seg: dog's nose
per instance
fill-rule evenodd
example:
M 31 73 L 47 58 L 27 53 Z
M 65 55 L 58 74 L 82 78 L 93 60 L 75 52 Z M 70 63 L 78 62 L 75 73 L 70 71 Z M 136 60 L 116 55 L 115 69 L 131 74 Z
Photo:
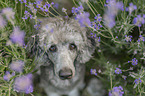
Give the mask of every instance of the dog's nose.
M 65 68 L 59 71 L 59 75 L 60 79 L 64 80 L 67 79 L 71 79 L 72 77 L 72 70 L 70 69 Z

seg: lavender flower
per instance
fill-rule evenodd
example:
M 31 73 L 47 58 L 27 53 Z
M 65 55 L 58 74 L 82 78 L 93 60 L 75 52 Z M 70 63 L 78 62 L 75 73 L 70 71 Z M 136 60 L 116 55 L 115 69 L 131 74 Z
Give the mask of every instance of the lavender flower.
M 132 38 L 131 40 L 132 36 L 131 35 L 127 36 L 126 34 L 125 37 L 125 41 L 129 42 L 130 41 L 131 42 Z
M 13 61 L 10 65 L 9 67 L 11 67 L 9 68 L 17 72 L 22 72 L 24 66 L 24 62 L 20 60 L 16 60 L 18 61 Z
M 9 81 L 11 77 L 12 77 L 16 74 L 14 73 L 10 74 L 9 70 L 8 72 L 7 70 L 4 76 L 3 75 L 4 80 Z
M 30 4 L 26 6 L 30 9 L 33 14 L 36 14 L 37 11 L 38 10 L 34 8 L 34 4 L 30 2 L 28 3 Z
M 98 21 L 95 22 L 100 22 L 102 20 L 102 16 L 101 18 L 100 14 L 96 14 L 98 15 L 93 18 Z
M 123 10 L 123 3 L 121 2 L 116 2 L 116 0 L 109 0 L 108 3 L 107 8 L 104 15 L 104 24 L 109 28 L 113 28 L 114 27 L 116 23 L 115 22 L 115 17 L 117 14 L 119 10 L 119 9 Z
M 28 75 L 24 75 L 20 77 L 15 78 L 15 80 L 13 86 L 14 90 L 18 92 L 22 92 L 27 94 L 33 92 L 32 78 L 32 74 L 26 74 Z
M 129 7 L 126 8 L 126 11 L 130 11 L 129 12 L 130 15 L 135 9 L 136 11 L 137 7 L 135 4 L 134 6 L 132 2 L 131 4 L 130 2 Z
M 117 74 L 121 74 L 122 72 L 123 71 L 119 68 L 116 68 L 115 73 Z
M 138 41 L 138 42 L 143 41 L 144 42 L 145 41 L 145 37 L 144 37 L 141 35 L 140 34 Z
M 113 87 L 113 89 L 109 92 L 109 96 L 123 96 L 124 92 L 122 90 L 124 89 L 120 86 L 118 87 Z
M 76 15 L 76 19 L 77 19 L 81 27 L 84 27 L 92 25 L 91 24 L 90 19 L 89 18 L 90 14 L 86 12 L 86 14 L 84 11 L 84 13 Z
M 22 3 L 27 3 L 27 1 L 25 0 L 18 0 Z
M 128 76 L 123 75 L 122 74 L 122 77 L 125 81 L 127 77 Z
M 134 18 L 133 23 L 139 27 L 141 27 L 142 24 L 145 24 L 145 18 L 143 17 L 140 16 L 142 15 L 136 15 L 138 16 Z
M 90 70 L 91 74 L 92 74 L 97 76 L 96 69 L 92 69 Z
M 10 36 L 10 40 L 14 43 L 16 43 L 20 45 L 21 46 L 25 45 L 24 44 L 24 38 L 25 34 L 23 30 L 22 32 L 19 28 L 20 27 L 14 27 L 12 34 Z
M 2 10 L 2 14 L 4 14 L 6 16 L 7 20 L 15 19 L 14 18 L 15 13 L 12 8 L 5 8 L 3 9 Z
M 73 7 L 72 10 L 72 12 L 74 15 L 79 14 L 84 12 L 84 9 L 82 5 L 81 5 L 77 8 Z
M 33 14 L 32 16 L 28 11 L 25 10 L 24 15 L 25 13 L 24 17 L 21 18 L 24 19 L 28 19 L 30 17 L 31 20 L 33 18 Z
M 7 23 L 4 18 L 3 18 L 1 14 L 0 15 L 0 29 L 4 28 L 7 24 Z
M 53 33 L 54 29 L 53 28 L 49 31 L 52 33 Z
M 142 82 L 140 78 L 139 79 L 135 79 L 134 83 L 137 84 L 141 83 Z
M 135 58 L 133 59 L 132 60 L 132 65 L 134 65 L 134 66 L 138 64 L 138 60 Z
M 56 3 L 52 6 L 57 9 L 58 9 L 59 5 L 60 4 Z

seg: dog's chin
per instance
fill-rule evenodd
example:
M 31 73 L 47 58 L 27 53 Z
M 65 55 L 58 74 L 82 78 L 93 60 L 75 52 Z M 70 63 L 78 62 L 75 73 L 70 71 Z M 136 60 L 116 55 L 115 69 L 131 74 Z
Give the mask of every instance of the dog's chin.
M 78 79 L 76 76 L 73 76 L 73 77 L 69 79 L 65 79 L 63 80 L 58 77 L 59 76 L 54 76 L 51 80 L 50 78 L 50 83 L 57 88 L 63 89 L 67 89 L 71 87 L 72 87 L 72 84 L 73 86 Z
M 71 80 L 74 78 L 70 79 L 67 79 L 63 80 L 59 78 L 56 79 L 54 80 L 55 79 L 50 80 L 51 84 L 55 86 L 57 88 L 67 88 L 71 86 L 72 82 Z

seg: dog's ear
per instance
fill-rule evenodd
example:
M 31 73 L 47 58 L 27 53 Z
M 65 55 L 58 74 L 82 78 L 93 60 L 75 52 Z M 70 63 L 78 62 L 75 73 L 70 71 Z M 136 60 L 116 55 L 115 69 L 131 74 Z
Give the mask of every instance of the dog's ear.
M 87 38 L 86 38 L 85 42 L 85 46 L 84 44 L 82 49 L 80 49 L 80 54 L 77 59 L 79 59 L 77 60 L 81 62 L 79 63 L 85 63 L 91 59 L 89 58 L 91 58 L 93 53 L 94 53 L 96 47 L 97 41 L 97 39 L 92 36 L 91 36 L 90 32 L 91 33 L 89 29 L 88 28 L 86 33 L 87 34 L 85 34 Z

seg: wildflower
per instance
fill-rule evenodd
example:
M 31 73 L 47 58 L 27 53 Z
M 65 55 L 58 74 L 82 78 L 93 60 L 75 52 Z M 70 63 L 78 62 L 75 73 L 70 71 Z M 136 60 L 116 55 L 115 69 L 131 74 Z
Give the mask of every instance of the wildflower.
M 22 3 L 27 3 L 27 1 L 25 0 L 18 0 Z
M 116 2 L 116 0 L 110 0 L 109 2 L 108 0 L 107 10 L 105 11 L 104 18 L 104 24 L 109 28 L 113 28 L 114 27 L 116 23 L 115 22 L 115 17 L 117 14 L 119 10 L 119 9 L 123 10 L 123 3 L 121 2 Z
M 125 81 L 127 77 L 128 76 L 123 75 L 122 74 L 122 77 Z
M 137 84 L 141 83 L 142 82 L 140 78 L 139 79 L 135 79 L 134 83 Z
M 123 96 L 124 92 L 122 90 L 124 89 L 120 86 L 118 87 L 113 87 L 113 89 L 109 92 L 109 96 Z
M 122 72 L 123 71 L 119 68 L 116 68 L 115 73 L 117 74 L 121 74 Z
M 127 36 L 126 34 L 125 37 L 125 41 L 129 42 L 130 41 L 131 42 L 132 38 L 131 40 L 132 36 L 131 35 Z
M 135 9 L 136 11 L 137 7 L 135 4 L 134 6 L 132 2 L 131 4 L 130 2 L 129 7 L 126 8 L 126 11 L 130 11 L 129 12 L 130 15 Z
M 59 5 L 60 4 L 56 3 L 52 6 L 57 9 L 58 9 Z
M 26 6 L 30 9 L 33 14 L 36 14 L 37 11 L 38 10 L 34 8 L 34 3 L 29 2 L 29 5 Z
M 62 12 L 65 12 L 66 14 L 67 9 L 63 8 L 62 7 Z
M 15 13 L 12 8 L 5 8 L 3 9 L 2 10 L 2 14 L 4 14 L 6 16 L 7 20 L 15 19 L 14 18 Z
M 145 22 L 144 17 L 141 17 L 141 15 L 136 15 L 138 16 L 134 18 L 133 23 L 139 27 L 141 27 L 142 24 L 145 24 Z
M 53 33 L 54 29 L 53 28 L 49 31 L 52 33 Z
M 92 69 L 90 70 L 91 74 L 93 74 L 97 76 L 96 69 Z
M 24 66 L 24 62 L 20 60 L 16 60 L 18 61 L 12 61 L 12 62 L 9 67 L 11 67 L 9 68 L 17 72 L 22 72 Z
M 4 80 L 9 81 L 11 77 L 12 77 L 16 74 L 14 73 L 10 74 L 9 70 L 8 72 L 7 70 L 4 76 L 3 75 Z
M 72 12 L 74 15 L 79 14 L 84 12 L 84 9 L 82 5 L 81 5 L 77 8 L 73 7 L 72 10 Z
M 36 8 L 41 8 L 43 6 L 42 3 L 43 0 L 37 0 L 33 3 L 36 5 Z
M 24 19 L 28 19 L 30 17 L 31 20 L 32 18 L 33 14 L 32 16 L 28 11 L 25 10 L 24 15 L 25 13 L 25 16 L 21 18 Z
M 77 19 L 81 27 L 84 27 L 92 25 L 91 24 L 90 19 L 89 18 L 90 14 L 86 12 L 86 14 L 84 11 L 84 13 L 76 15 L 76 19 Z
M 98 23 L 99 22 L 102 20 L 102 16 L 101 18 L 100 14 L 96 14 L 98 15 L 94 17 L 95 21 L 96 19 Z
M 10 40 L 14 43 L 16 43 L 20 45 L 21 46 L 25 45 L 24 44 L 24 38 L 25 34 L 23 30 L 22 32 L 19 28 L 20 27 L 14 27 L 12 34 L 10 36 Z
M 138 41 L 138 42 L 143 41 L 144 42 L 145 41 L 145 37 L 144 37 L 141 35 L 140 34 Z
M 7 23 L 4 18 L 3 18 L 1 14 L 0 15 L 0 29 L 4 28 L 7 24 Z
M 32 74 L 26 74 L 28 75 L 24 75 L 20 77 L 16 77 L 13 85 L 14 90 L 18 92 L 22 92 L 27 94 L 33 92 L 32 79 Z
M 133 59 L 132 60 L 132 65 L 134 65 L 134 66 L 138 64 L 138 60 L 135 58 Z

